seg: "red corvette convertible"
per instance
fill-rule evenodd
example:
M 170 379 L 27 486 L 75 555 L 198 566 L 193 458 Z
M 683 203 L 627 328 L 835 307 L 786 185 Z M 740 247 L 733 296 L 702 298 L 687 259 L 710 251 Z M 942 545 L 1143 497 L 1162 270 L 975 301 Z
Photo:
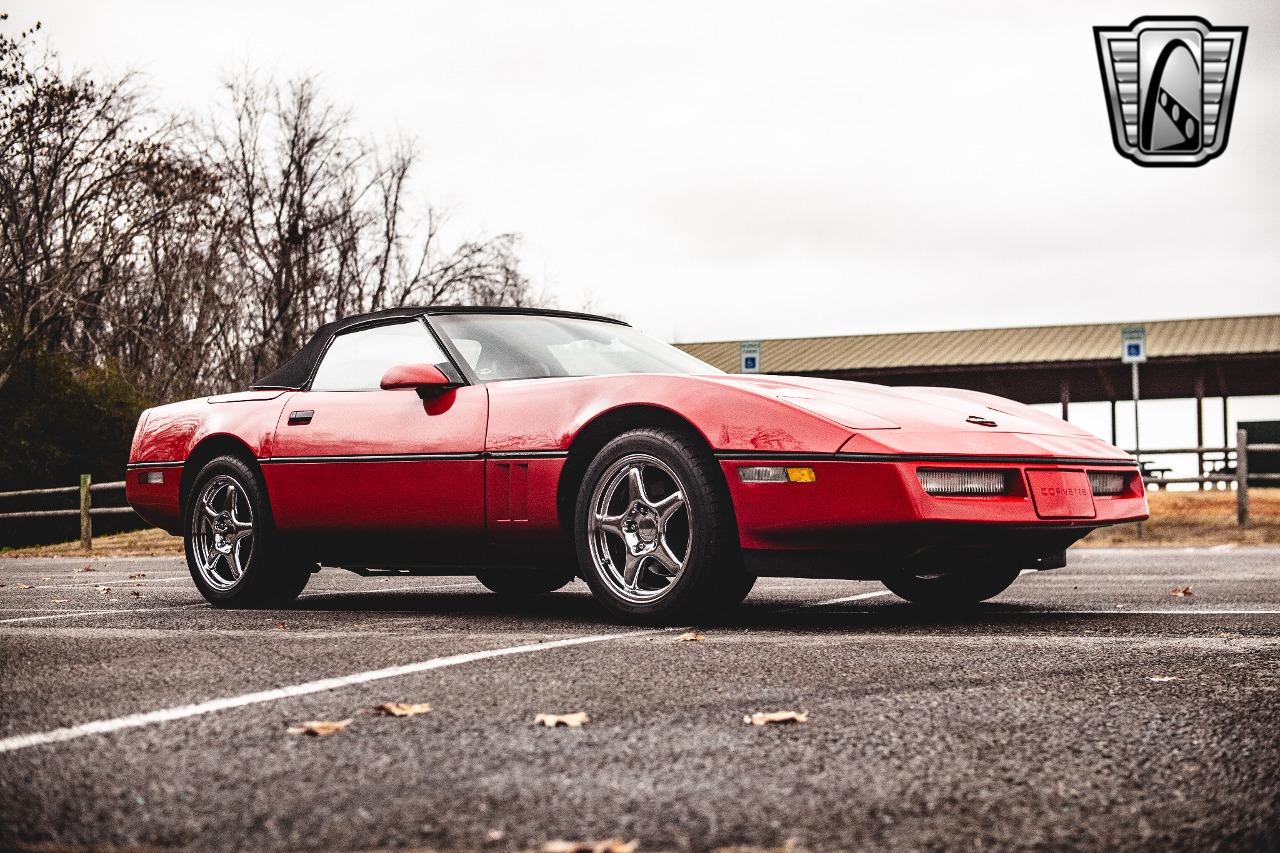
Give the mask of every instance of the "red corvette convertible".
M 544 594 L 582 576 L 603 606 L 626 619 L 674 619 L 738 604 L 759 575 L 877 579 L 909 601 L 938 605 L 979 601 L 1000 593 L 1024 570 L 1064 566 L 1066 547 L 1097 527 L 1147 518 L 1142 482 L 1134 458 L 1079 429 L 1019 403 L 971 391 L 929 387 L 892 387 L 801 377 L 728 375 L 611 319 L 567 312 L 523 309 L 405 308 L 352 317 L 323 326 L 298 354 L 247 391 L 169 404 L 142 413 L 126 471 L 128 502 L 144 519 L 184 538 L 191 575 L 204 597 L 218 606 L 263 606 L 292 600 L 322 564 L 369 574 L 468 574 L 502 594 Z

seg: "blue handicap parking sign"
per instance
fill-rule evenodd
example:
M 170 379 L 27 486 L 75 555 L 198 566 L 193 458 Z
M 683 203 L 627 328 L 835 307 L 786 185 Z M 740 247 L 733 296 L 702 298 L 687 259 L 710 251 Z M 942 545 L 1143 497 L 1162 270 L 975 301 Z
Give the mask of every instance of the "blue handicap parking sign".
M 748 356 L 744 358 L 744 368 L 747 370 L 754 370 L 757 366 L 757 359 L 753 356 Z

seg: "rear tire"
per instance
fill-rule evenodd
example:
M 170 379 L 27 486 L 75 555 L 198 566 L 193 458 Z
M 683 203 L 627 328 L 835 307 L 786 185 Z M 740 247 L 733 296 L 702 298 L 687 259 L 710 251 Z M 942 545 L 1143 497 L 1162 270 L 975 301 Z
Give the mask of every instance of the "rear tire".
M 574 518 L 574 538 L 582 574 L 597 600 L 612 613 L 630 621 L 669 622 L 719 613 L 739 605 L 756 580 L 742 568 L 737 527 L 723 475 L 712 456 L 693 437 L 674 429 L 642 428 L 627 432 L 608 442 L 588 467 L 579 491 Z
M 286 605 L 300 594 L 317 566 L 284 553 L 275 530 L 266 493 L 254 471 L 242 460 L 233 456 L 221 456 L 207 463 L 197 476 L 188 497 L 185 516 L 184 535 L 187 563 L 196 586 L 207 601 L 217 607 L 240 608 L 262 608 Z
M 915 573 L 905 572 L 882 579 L 882 583 L 895 594 L 911 603 L 932 608 L 947 608 L 962 607 L 990 599 L 1007 589 L 1019 576 L 1021 570 L 984 568 L 940 573 Z
M 573 581 L 575 576 L 571 572 L 536 569 L 525 569 L 512 571 L 490 571 L 478 572 L 476 576 L 482 585 L 498 595 L 510 597 L 527 597 L 545 594 L 559 590 Z

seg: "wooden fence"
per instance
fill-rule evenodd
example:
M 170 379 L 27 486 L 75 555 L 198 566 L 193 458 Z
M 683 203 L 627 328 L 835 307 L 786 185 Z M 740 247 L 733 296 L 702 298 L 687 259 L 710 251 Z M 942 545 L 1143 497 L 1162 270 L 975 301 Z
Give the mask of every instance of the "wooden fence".
M 9 519 L 79 516 L 81 547 L 86 552 L 92 552 L 92 516 L 97 515 L 110 515 L 131 514 L 135 512 L 129 507 L 91 507 L 93 492 L 124 490 L 125 481 L 92 484 L 89 474 L 82 474 L 78 486 L 59 487 L 0 492 L 0 499 L 6 498 L 79 493 L 79 508 L 25 511 L 0 513 L 0 520 Z

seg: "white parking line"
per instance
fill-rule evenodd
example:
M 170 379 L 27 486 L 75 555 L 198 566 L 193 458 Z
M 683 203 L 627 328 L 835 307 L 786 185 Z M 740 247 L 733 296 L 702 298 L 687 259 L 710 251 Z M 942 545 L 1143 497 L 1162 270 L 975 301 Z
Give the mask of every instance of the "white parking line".
M 849 596 L 821 601 L 810 604 L 802 605 L 798 609 L 810 607 L 818 607 L 846 603 L 894 594 L 888 590 L 881 590 Z
M 461 583 L 381 588 L 362 590 L 346 590 L 305 593 L 299 597 L 303 599 L 325 596 L 378 594 L 391 592 L 406 591 L 428 592 L 436 590 L 481 586 L 478 581 Z
M 1119 608 L 1112 610 L 1049 610 L 1009 611 L 1013 615 L 1179 615 L 1280 615 L 1280 610 L 1205 609 L 1185 609 L 1181 610 L 1159 609 L 1136 609 Z
M 172 611 L 201 607 L 208 607 L 208 603 L 199 603 L 172 607 L 115 609 L 109 610 L 66 611 L 48 615 L 0 619 L 0 624 L 35 621 L 93 615 L 113 615 L 129 613 L 146 613 Z
M 453 655 L 397 666 L 362 672 L 197 703 L 141 713 L 42 732 L 0 739 L 0 753 L 196 716 L 382 680 L 494 658 L 549 650 L 684 629 L 654 629 L 603 635 L 594 635 Z
M 39 590 L 46 589 L 67 589 L 90 588 L 115 585 L 122 587 L 127 585 L 132 586 L 183 581 L 190 580 L 189 575 L 171 578 L 139 579 L 119 579 L 67 584 L 44 584 L 36 585 L 32 588 Z
M 0 619 L 0 624 L 35 621 L 93 615 L 112 615 L 124 613 L 162 612 L 209 606 L 206 602 L 172 607 L 116 609 L 108 610 L 65 610 L 47 615 Z M 478 586 L 478 582 L 404 587 L 381 588 L 369 590 L 351 590 L 318 592 L 301 595 L 299 600 L 321 597 L 342 595 L 346 596 L 375 593 L 382 593 L 402 591 L 418 591 L 425 592 L 440 589 L 447 589 Z M 32 612 L 29 608 L 22 612 Z

